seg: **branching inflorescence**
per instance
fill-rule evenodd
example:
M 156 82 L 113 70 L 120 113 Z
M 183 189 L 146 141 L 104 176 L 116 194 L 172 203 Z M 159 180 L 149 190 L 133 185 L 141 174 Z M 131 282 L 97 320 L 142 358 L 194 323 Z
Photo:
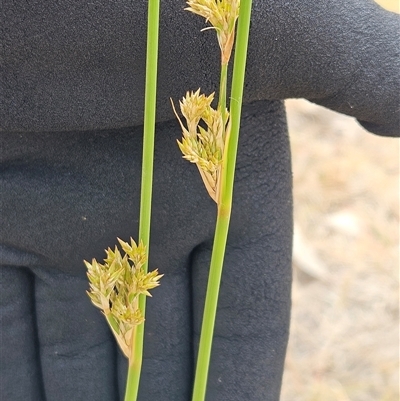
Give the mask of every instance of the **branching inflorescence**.
M 186 121 L 186 128 L 178 115 L 173 104 L 173 108 L 181 126 L 183 135 L 181 142 L 177 141 L 184 158 L 189 161 L 196 164 L 208 192 L 212 199 L 218 204 L 220 189 L 220 178 L 226 137 L 229 123 L 224 123 L 221 112 L 212 108 L 211 103 L 214 98 L 214 93 L 207 97 L 198 90 L 195 92 L 187 92 L 186 96 L 179 102 L 181 112 Z M 225 115 L 229 116 L 228 110 L 225 110 Z
M 221 51 L 221 64 L 228 64 L 231 54 L 234 42 L 235 31 L 235 27 L 239 14 L 239 10 L 240 0 L 190 0 L 186 3 L 190 6 L 185 9 L 201 16 L 205 18 L 212 26 L 204 29 L 216 29 L 218 41 Z
M 122 256 L 116 245 L 114 252 L 110 247 L 106 251 L 106 257 L 103 264 L 99 263 L 94 258 L 91 263 L 85 261 L 91 289 L 87 292 L 93 304 L 103 312 L 122 351 L 127 358 L 131 360 L 134 347 L 134 338 L 135 328 L 144 322 L 144 317 L 139 307 L 139 294 L 150 296 L 149 290 L 159 286 L 159 281 L 162 276 L 158 274 L 157 269 L 145 274 L 143 267 L 147 260 L 146 249 L 141 241 L 138 246 L 131 237 L 131 244 L 118 240 L 125 254 Z

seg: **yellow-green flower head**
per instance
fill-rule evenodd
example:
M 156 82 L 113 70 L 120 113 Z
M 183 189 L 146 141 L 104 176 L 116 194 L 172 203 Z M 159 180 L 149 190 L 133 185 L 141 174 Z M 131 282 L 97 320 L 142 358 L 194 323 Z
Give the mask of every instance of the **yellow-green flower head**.
M 192 135 L 196 135 L 196 129 L 199 122 L 202 117 L 210 106 L 214 98 L 214 93 L 208 96 L 200 93 L 200 88 L 195 92 L 187 92 L 185 97 L 183 97 L 182 101 L 179 101 L 181 111 L 187 122 L 189 134 Z
M 225 115 L 227 119 L 227 123 L 224 122 L 220 108 L 214 110 L 211 105 L 214 98 L 214 93 L 208 96 L 200 94 L 200 89 L 195 92 L 187 92 L 185 97 L 179 102 L 181 111 L 186 121 L 186 127 L 177 113 L 172 100 L 171 101 L 174 112 L 181 126 L 183 135 L 182 141 L 177 141 L 179 147 L 185 159 L 196 164 L 209 194 L 214 201 L 218 202 L 219 184 L 219 180 L 225 144 L 226 134 L 226 130 L 229 125 L 229 113 L 225 109 Z
M 130 244 L 118 239 L 125 254 L 124 257 L 116 246 L 114 252 L 110 247 L 106 251 L 106 257 L 103 264 L 99 263 L 94 258 L 91 263 L 85 261 L 90 287 L 88 294 L 93 304 L 103 312 L 112 330 L 117 341 L 127 358 L 131 357 L 132 343 L 132 334 L 135 326 L 143 323 L 144 319 L 139 307 L 139 294 L 151 296 L 149 290 L 159 286 L 162 275 L 159 275 L 157 269 L 147 273 L 142 269 L 147 260 L 146 248 L 141 240 L 138 246 L 132 238 Z
M 218 39 L 221 50 L 223 64 L 227 64 L 229 60 L 233 46 L 235 25 L 239 14 L 240 0 L 187 0 L 188 7 L 185 9 L 205 18 L 217 32 Z

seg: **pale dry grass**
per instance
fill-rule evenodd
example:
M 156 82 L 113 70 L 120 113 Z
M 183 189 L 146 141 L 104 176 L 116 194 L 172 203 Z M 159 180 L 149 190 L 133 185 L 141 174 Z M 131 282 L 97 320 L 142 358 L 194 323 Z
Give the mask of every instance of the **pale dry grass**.
M 354 119 L 335 113 L 301 100 L 288 100 L 287 105 L 293 160 L 296 237 L 294 253 L 293 307 L 290 338 L 281 401 L 394 401 L 399 399 L 399 284 L 398 279 L 399 249 L 399 143 L 397 139 L 377 137 L 364 131 Z

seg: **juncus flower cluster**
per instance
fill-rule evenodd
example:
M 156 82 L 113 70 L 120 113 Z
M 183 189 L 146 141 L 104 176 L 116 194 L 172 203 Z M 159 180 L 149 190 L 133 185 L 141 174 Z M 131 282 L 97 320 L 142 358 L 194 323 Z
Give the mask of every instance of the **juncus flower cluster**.
M 185 97 L 179 103 L 181 112 L 186 121 L 186 127 L 183 123 L 177 113 L 173 104 L 174 111 L 182 129 L 183 137 L 181 141 L 177 141 L 184 158 L 189 161 L 196 164 L 208 192 L 212 199 L 218 203 L 220 178 L 225 144 L 229 123 L 224 123 L 221 112 L 212 108 L 211 104 L 214 98 L 214 93 L 208 96 L 200 93 L 200 88 L 195 92 L 187 92 Z M 228 110 L 225 110 L 225 119 L 229 116 Z
M 203 17 L 213 26 L 205 29 L 216 29 L 218 41 L 221 51 L 221 60 L 222 64 L 228 64 L 231 54 L 234 41 L 236 20 L 238 19 L 239 13 L 240 0 L 190 0 L 186 3 L 190 6 L 185 9 Z
M 106 257 L 103 264 L 99 263 L 94 258 L 91 263 L 85 261 L 91 289 L 87 292 L 93 304 L 103 312 L 122 351 L 129 360 L 132 356 L 135 328 L 145 321 L 138 304 L 140 294 L 151 296 L 149 290 L 159 286 L 159 281 L 162 276 L 158 274 L 158 269 L 145 273 L 142 267 L 147 262 L 146 249 L 141 241 L 138 246 L 132 238 L 130 244 L 118 239 L 124 253 L 124 257 L 116 246 L 113 252 L 110 247 L 106 251 Z

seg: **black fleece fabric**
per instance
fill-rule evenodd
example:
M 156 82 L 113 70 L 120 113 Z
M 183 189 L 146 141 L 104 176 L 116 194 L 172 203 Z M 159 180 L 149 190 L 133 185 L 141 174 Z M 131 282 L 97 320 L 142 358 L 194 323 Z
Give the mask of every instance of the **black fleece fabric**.
M 117 238 L 136 237 L 138 230 L 147 8 L 147 1 L 30 1 L 3 0 L 1 30 L 3 40 L 0 103 L 1 144 L 0 303 L 0 399 L 10 401 L 115 401 L 123 399 L 127 364 L 117 348 L 103 316 L 91 304 L 85 292 L 88 286 L 83 259 L 104 258 L 104 249 L 115 244 Z M 254 0 L 233 210 L 219 301 L 206 401 L 278 401 L 289 329 L 290 307 L 292 214 L 290 153 L 283 99 L 301 97 L 354 117 L 371 133 L 387 136 L 399 136 L 399 96 L 400 92 L 399 17 L 382 9 L 371 0 Z M 165 275 L 148 302 L 143 369 L 138 401 L 190 401 L 215 222 L 216 208 L 203 186 L 196 168 L 182 159 L 175 141 L 182 134 L 171 110 L 169 98 L 179 99 L 189 90 L 216 91 L 219 77 L 219 52 L 213 30 L 199 31 L 206 26 L 200 17 L 184 12 L 184 1 L 164 0 L 161 5 L 158 95 L 150 268 L 157 268 Z
M 146 1 L 101 1 L 91 2 L 76 0 L 46 2 L 38 0 L 26 4 L 19 1 L 5 0 L 3 4 L 3 22 L 1 27 L 4 40 L 3 58 L 1 122 L 4 130 L 33 132 L 111 129 L 135 126 L 142 123 L 146 37 Z M 303 97 L 322 105 L 355 117 L 370 131 L 384 135 L 399 136 L 399 17 L 382 9 L 371 0 L 291 0 L 254 0 L 245 96 L 247 101 Z M 219 77 L 219 54 L 213 30 L 199 32 L 206 26 L 201 18 L 183 11 L 185 2 L 166 0 L 161 7 L 158 104 L 158 121 L 173 119 L 169 98 L 179 99 L 187 90 L 200 88 L 207 93 L 215 90 Z

